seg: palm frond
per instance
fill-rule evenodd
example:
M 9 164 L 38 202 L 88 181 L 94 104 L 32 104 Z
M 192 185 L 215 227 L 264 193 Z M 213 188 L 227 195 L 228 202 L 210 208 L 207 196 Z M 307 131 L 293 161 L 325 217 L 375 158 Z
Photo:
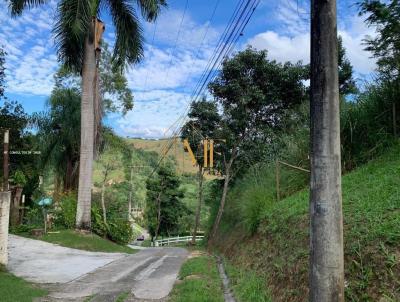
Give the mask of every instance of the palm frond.
M 91 18 L 91 9 L 89 1 L 85 0 L 61 0 L 58 5 L 57 10 L 57 20 L 53 32 L 55 36 L 55 42 L 59 59 L 62 62 L 69 68 L 75 71 L 79 72 L 82 66 L 83 58 L 83 51 L 85 39 L 89 33 Z
M 118 66 L 123 66 L 127 63 L 131 64 L 139 62 L 143 56 L 143 32 L 136 14 L 135 8 L 131 5 L 129 0 L 109 0 L 107 1 L 116 31 L 116 37 L 113 55 L 113 59 Z
M 9 3 L 9 8 L 11 12 L 11 15 L 14 17 L 22 14 L 22 13 L 25 8 L 31 8 L 39 6 L 48 2 L 48 0 L 10 0 Z
M 163 6 L 166 8 L 167 4 L 165 0 L 137 0 L 137 5 L 141 10 L 141 11 L 143 18 L 150 22 L 155 20 L 158 16 Z

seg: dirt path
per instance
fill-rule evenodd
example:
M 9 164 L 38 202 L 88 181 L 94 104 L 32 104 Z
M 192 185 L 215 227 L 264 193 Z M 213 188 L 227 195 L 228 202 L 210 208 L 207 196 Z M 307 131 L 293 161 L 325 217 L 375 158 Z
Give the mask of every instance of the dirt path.
M 131 255 L 121 254 L 91 253 L 62 247 L 44 242 L 13 236 L 11 243 L 12 247 L 9 251 L 15 253 L 10 262 L 10 269 L 14 274 L 35 282 L 42 283 L 50 292 L 49 296 L 39 301 L 77 301 L 111 302 L 116 300 L 122 293 L 127 293 L 127 301 L 135 302 L 144 301 L 162 301 L 170 292 L 177 277 L 180 268 L 189 253 L 183 248 L 150 248 Z M 36 248 L 38 244 L 42 248 L 40 253 Z M 38 258 L 38 264 L 33 260 Z M 68 280 L 69 281 L 56 281 L 54 280 Z M 91 296 L 90 300 L 85 299 Z M 62 270 L 66 270 L 67 274 Z

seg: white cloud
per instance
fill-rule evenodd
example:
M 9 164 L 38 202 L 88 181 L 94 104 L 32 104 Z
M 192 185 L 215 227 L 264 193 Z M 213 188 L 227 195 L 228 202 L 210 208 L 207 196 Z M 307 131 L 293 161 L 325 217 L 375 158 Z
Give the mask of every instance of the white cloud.
M 277 19 L 282 22 L 283 26 L 275 30 L 271 30 L 258 34 L 247 41 L 247 44 L 259 49 L 267 49 L 270 58 L 282 62 L 288 61 L 295 62 L 301 60 L 305 63 L 309 63 L 310 59 L 310 40 L 308 14 L 301 0 L 298 7 L 296 1 L 283 1 L 277 10 Z M 375 29 L 368 28 L 364 23 L 362 18 L 355 14 L 351 15 L 347 15 L 343 20 L 339 19 L 339 28 L 338 33 L 342 36 L 344 46 L 347 52 L 347 56 L 351 62 L 357 75 L 363 76 L 373 72 L 376 66 L 376 61 L 370 58 L 371 54 L 364 50 L 363 40 L 366 35 L 375 36 Z
M 187 11 L 184 21 L 180 27 L 183 14 L 183 11 L 175 10 L 167 10 L 157 21 L 154 46 L 148 38 L 147 42 L 144 61 L 140 65 L 130 68 L 127 74 L 129 85 L 133 90 L 172 89 L 177 89 L 182 88 L 187 90 L 191 85 L 203 71 L 212 53 L 213 48 L 217 42 L 218 31 L 210 25 L 208 20 L 202 24 L 196 23 Z M 146 29 L 147 37 L 152 37 L 155 25 L 146 23 Z
M 7 85 L 7 91 L 11 93 L 18 93 L 30 95 L 47 95 L 51 92 L 53 84 L 53 75 L 58 66 L 57 58 L 54 54 L 53 43 L 51 36 L 52 23 L 54 19 L 56 1 L 52 1 L 42 7 L 27 10 L 20 16 L 15 18 L 11 18 L 6 2 L 0 2 L 0 44 L 3 44 L 7 54 L 6 63 Z
M 264 49 L 268 50 L 268 54 L 269 58 L 274 59 L 280 62 L 290 61 L 292 62 L 303 61 L 304 63 L 308 63 L 310 54 L 309 46 L 310 40 L 308 33 L 298 34 L 292 38 L 285 35 L 281 35 L 276 32 L 272 31 L 267 31 L 267 32 L 259 34 L 249 40 L 247 44 L 258 49 Z
M 135 95 L 136 100 L 134 110 L 127 113 L 124 117 L 118 116 L 114 117 L 117 127 L 117 131 L 124 136 L 129 136 L 149 138 L 157 138 L 172 134 L 170 132 L 166 132 L 169 126 L 173 124 L 181 114 L 185 112 L 187 108 L 189 99 L 187 94 L 173 91 L 163 90 L 154 90 L 147 92 L 140 92 Z

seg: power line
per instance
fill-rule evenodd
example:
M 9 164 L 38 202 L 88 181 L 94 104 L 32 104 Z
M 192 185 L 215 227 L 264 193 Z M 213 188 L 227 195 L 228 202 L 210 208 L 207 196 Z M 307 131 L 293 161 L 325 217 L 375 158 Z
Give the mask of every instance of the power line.
M 222 63 L 222 59 L 228 57 L 233 50 L 236 44 L 242 35 L 244 30 L 249 22 L 260 2 L 260 0 L 247 0 L 247 2 L 244 6 L 244 0 L 238 1 L 238 3 L 233 14 L 228 23 L 207 65 L 205 70 L 202 75 L 191 96 L 191 100 L 185 110 L 175 122 L 177 125 L 172 133 L 172 138 L 180 134 L 186 116 L 191 104 L 199 97 L 209 81 L 210 77 L 213 78 L 219 67 Z M 157 165 L 150 175 L 151 177 L 158 168 L 173 145 L 173 142 L 168 142 L 165 148 L 165 152 L 160 159 Z

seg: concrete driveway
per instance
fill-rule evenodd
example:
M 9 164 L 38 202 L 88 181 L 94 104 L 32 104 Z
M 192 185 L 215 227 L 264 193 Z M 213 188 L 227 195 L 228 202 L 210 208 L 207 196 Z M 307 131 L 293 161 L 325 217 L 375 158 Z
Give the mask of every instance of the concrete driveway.
M 18 276 L 37 283 L 58 283 L 45 285 L 50 289 L 49 297 L 42 301 L 83 301 L 85 297 L 94 296 L 90 301 L 100 301 L 109 302 L 114 301 L 122 293 L 130 292 L 130 301 L 157 300 L 165 298 L 170 292 L 177 277 L 181 266 L 189 253 L 183 248 L 149 248 L 132 255 L 123 254 L 101 253 L 88 252 L 67 248 L 44 242 L 10 235 L 10 244 L 9 270 Z
M 15 275 L 36 283 L 65 283 L 73 280 L 113 261 L 126 257 L 126 254 L 116 253 L 104 253 L 90 252 L 68 248 L 38 240 L 35 240 L 13 235 L 9 235 L 9 259 L 8 270 Z

